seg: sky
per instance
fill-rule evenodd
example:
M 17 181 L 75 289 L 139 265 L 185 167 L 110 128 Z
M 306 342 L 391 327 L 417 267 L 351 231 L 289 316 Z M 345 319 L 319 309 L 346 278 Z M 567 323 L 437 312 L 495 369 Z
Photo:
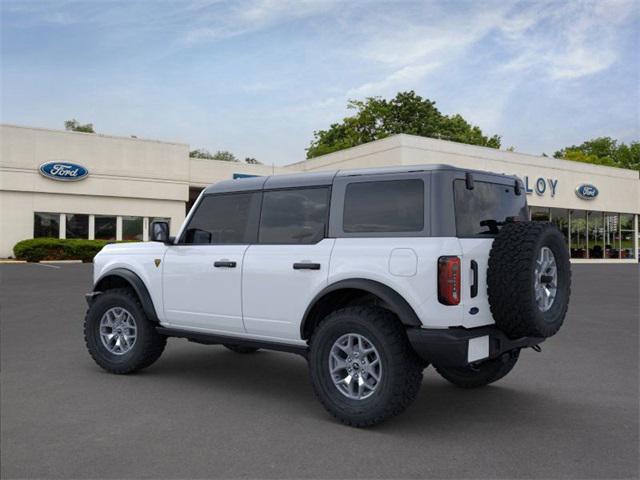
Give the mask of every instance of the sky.
M 570 1 L 358 1 L 256 0 L 238 1 L 72 1 L 0 0 L 1 98 L 0 120 L 4 123 L 61 129 L 68 118 L 93 123 L 98 133 L 189 143 L 192 149 L 229 150 L 239 158 L 254 157 L 266 164 L 281 165 L 303 160 L 314 131 L 324 129 L 350 114 L 346 101 L 372 96 L 393 97 L 399 91 L 411 90 L 434 101 L 443 114 L 460 114 L 488 135 L 501 134 L 503 147 L 530 154 L 549 153 L 597 136 L 609 136 L 627 142 L 640 139 L 640 0 Z

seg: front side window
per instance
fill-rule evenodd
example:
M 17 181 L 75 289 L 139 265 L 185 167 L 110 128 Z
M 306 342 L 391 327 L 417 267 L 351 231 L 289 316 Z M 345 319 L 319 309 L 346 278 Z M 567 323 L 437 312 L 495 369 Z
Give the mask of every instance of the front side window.
M 47 237 L 59 238 L 59 228 L 60 214 L 36 212 L 34 215 L 34 238 Z
M 424 228 L 424 212 L 425 208 L 424 189 L 424 182 L 420 179 L 409 179 L 407 180 L 398 180 L 363 182 L 350 183 L 346 188 L 344 204 L 343 223 L 343 231 L 348 233 L 379 232 L 421 232 Z
M 260 193 L 238 193 L 230 194 L 205 196 L 198 205 L 183 234 L 181 243 L 186 244 L 244 244 L 255 243 L 256 239 L 257 223 L 259 213 Z
M 327 226 L 329 203 L 329 188 L 307 188 L 264 192 L 258 242 L 266 244 L 315 244 L 324 238 Z
M 526 199 L 524 194 L 516 195 L 514 186 L 476 181 L 473 189 L 468 189 L 464 180 L 454 180 L 455 217 L 457 234 L 462 237 L 477 236 L 488 236 L 497 234 L 501 225 L 510 219 L 514 220 L 525 221 L 529 218 L 526 206 Z

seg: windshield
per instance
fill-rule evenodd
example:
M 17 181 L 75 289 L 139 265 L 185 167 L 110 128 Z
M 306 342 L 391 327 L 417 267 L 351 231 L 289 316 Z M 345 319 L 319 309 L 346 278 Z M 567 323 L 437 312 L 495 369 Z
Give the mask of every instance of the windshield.
M 514 186 L 476 181 L 473 189 L 467 189 L 465 180 L 454 180 L 454 194 L 457 235 L 461 237 L 478 236 L 490 236 L 495 235 L 499 232 L 499 228 L 506 222 L 511 220 L 526 221 L 528 217 L 526 205 L 526 198 L 524 194 L 516 195 Z

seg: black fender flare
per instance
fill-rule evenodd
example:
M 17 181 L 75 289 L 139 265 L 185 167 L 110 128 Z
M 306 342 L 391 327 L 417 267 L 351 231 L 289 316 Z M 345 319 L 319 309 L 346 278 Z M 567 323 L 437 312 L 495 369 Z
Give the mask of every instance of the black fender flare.
M 135 292 L 139 300 L 148 319 L 154 323 L 160 323 L 152 300 L 148 290 L 143 280 L 134 272 L 125 268 L 116 268 L 103 274 L 94 285 L 94 289 L 93 295 L 99 294 L 105 291 L 101 288 L 110 277 L 118 277 L 126 282 Z
M 421 327 L 422 323 L 413 309 L 405 299 L 396 291 L 390 287 L 382 283 L 373 280 L 361 278 L 355 278 L 336 282 L 326 287 L 314 297 L 307 307 L 303 316 L 300 327 L 300 334 L 303 339 L 307 336 L 305 331 L 306 325 L 317 303 L 324 297 L 332 292 L 340 290 L 349 289 L 361 290 L 372 294 L 381 299 L 406 327 Z

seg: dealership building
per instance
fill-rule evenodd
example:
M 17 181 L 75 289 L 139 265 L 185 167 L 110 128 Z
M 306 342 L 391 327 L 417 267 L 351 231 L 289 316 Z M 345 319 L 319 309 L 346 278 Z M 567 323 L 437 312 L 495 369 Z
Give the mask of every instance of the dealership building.
M 198 194 L 208 184 L 232 178 L 330 170 L 439 163 L 465 168 L 518 175 L 524 182 L 532 219 L 552 221 L 564 233 L 574 262 L 622 263 L 638 261 L 638 216 L 640 212 L 640 177 L 637 171 L 574 162 L 408 135 L 397 135 L 330 154 L 279 167 L 190 158 L 188 144 L 6 125 L 0 125 L 0 258 L 12 257 L 13 247 L 18 241 L 36 237 L 75 238 L 148 241 L 150 221 L 168 218 L 172 234 L 176 233 Z

